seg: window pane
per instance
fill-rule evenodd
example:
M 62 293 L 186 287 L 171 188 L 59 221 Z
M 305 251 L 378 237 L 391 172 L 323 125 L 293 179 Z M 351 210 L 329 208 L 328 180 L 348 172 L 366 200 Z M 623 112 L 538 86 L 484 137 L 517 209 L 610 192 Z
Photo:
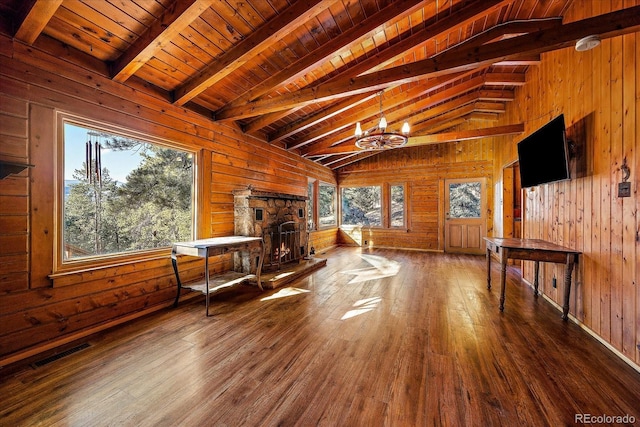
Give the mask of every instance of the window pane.
M 449 185 L 449 192 L 450 214 L 450 218 L 480 218 L 481 210 L 481 182 L 469 182 L 467 183 L 453 183 Z
M 88 128 L 69 123 L 64 123 L 64 179 L 63 234 L 64 260 L 76 259 L 81 257 L 121 253 L 170 246 L 171 242 L 192 239 L 193 154 L 172 149 L 124 136 Z
M 319 185 L 319 225 L 322 227 L 336 225 L 336 190 L 335 186 L 329 184 L 321 183 Z
M 308 182 L 308 194 L 307 209 L 308 229 L 311 231 L 316 229 L 314 222 L 314 181 Z
M 391 227 L 402 227 L 405 225 L 404 216 L 404 207 L 405 203 L 404 198 L 404 185 L 394 185 L 390 187 L 391 193 Z
M 381 187 L 373 186 L 368 187 L 348 187 L 342 188 L 342 225 L 357 225 L 378 226 L 382 226 L 381 215 Z

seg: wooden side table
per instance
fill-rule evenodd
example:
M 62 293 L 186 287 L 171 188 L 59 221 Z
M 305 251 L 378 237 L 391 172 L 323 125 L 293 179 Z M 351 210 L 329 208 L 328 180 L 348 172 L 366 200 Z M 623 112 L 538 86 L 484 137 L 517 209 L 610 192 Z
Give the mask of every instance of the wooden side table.
M 578 262 L 581 252 L 538 239 L 498 238 L 484 237 L 487 244 L 487 289 L 491 289 L 491 255 L 493 251 L 499 255 L 501 263 L 501 280 L 500 311 L 504 311 L 506 271 L 507 259 L 515 259 L 535 261 L 534 294 L 538 296 L 538 275 L 540 262 L 548 262 L 565 264 L 564 288 L 563 321 L 568 319 L 572 271 Z
M 260 279 L 264 253 L 264 244 L 261 237 L 227 236 L 183 242 L 177 242 L 173 244 L 171 255 L 172 263 L 177 282 L 177 293 L 173 307 L 177 307 L 182 287 L 206 294 L 206 316 L 209 316 L 209 308 L 210 294 L 220 289 L 253 280 L 257 281 L 258 287 L 263 290 Z M 231 271 L 219 274 L 210 277 L 209 268 L 209 257 L 232 253 L 241 251 L 246 251 L 258 257 L 256 273 L 238 272 Z M 183 255 L 204 258 L 205 267 L 204 282 L 198 282 L 191 284 L 182 284 L 179 275 L 177 261 L 177 255 Z

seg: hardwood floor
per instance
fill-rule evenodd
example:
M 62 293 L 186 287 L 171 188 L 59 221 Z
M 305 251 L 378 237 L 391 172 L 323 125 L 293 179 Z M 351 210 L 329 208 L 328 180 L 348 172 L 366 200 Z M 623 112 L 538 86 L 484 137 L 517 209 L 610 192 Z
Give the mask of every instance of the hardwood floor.
M 357 248 L 339 248 L 327 253 L 328 266 L 289 286 L 261 293 L 256 288 L 240 287 L 212 298 L 212 317 L 205 318 L 203 297 L 118 327 L 90 339 L 90 347 L 34 369 L 30 368 L 1 379 L 0 426 L 271 426 L 316 425 L 337 426 L 477 426 L 500 425 L 555 426 L 575 424 L 577 414 L 618 416 L 631 415 L 640 423 L 640 375 L 572 322 L 562 322 L 560 312 L 518 280 L 514 270 L 509 271 L 505 312 L 498 312 L 499 290 L 486 290 L 485 257 L 383 250 L 363 251 Z M 498 263 L 492 263 L 494 280 L 499 278 Z

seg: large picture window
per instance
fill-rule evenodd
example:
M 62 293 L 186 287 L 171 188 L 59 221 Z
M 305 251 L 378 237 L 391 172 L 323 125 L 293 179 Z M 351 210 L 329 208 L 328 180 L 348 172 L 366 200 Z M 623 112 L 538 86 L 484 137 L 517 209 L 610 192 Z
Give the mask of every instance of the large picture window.
M 318 215 L 319 227 L 328 227 L 337 225 L 336 210 L 336 186 L 321 182 L 320 181 L 318 191 Z
M 347 225 L 376 226 L 382 226 L 381 195 L 381 187 L 377 186 L 367 186 L 365 187 L 345 187 L 341 189 L 341 204 L 342 208 L 341 215 L 341 225 Z
M 193 235 L 194 153 L 172 148 L 143 138 L 71 121 L 62 120 L 64 191 L 62 198 L 62 262 L 166 247 L 175 241 L 191 240 Z

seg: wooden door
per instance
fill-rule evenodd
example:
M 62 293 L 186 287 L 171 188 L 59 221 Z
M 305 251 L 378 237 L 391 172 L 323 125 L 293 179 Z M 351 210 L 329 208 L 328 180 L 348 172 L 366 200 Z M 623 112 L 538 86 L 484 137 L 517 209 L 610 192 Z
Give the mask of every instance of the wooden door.
M 477 178 L 473 179 L 445 180 L 445 251 L 450 252 L 480 254 L 484 254 L 484 243 L 483 238 L 486 234 L 486 187 L 484 178 Z

